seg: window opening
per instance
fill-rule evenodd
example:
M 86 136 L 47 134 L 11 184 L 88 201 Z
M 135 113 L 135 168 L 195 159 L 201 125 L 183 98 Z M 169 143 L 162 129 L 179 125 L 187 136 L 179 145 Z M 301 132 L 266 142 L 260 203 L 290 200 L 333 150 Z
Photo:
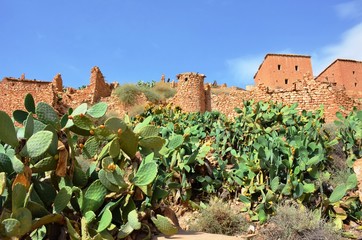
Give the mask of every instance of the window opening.
M 354 83 L 355 87 L 357 87 L 357 83 L 356 82 Z
M 298 65 L 295 65 L 295 70 L 298 71 Z
M 281 66 L 282 65 L 278 64 L 278 70 L 281 70 Z
M 288 84 L 288 79 L 285 79 L 285 84 Z
M 352 71 L 353 75 L 355 74 L 355 71 Z

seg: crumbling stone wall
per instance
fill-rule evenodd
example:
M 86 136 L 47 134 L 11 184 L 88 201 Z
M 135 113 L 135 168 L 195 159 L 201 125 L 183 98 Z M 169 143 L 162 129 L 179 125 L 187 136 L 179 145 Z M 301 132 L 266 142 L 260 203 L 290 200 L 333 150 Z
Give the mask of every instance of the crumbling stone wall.
M 0 110 L 4 111 L 11 116 L 13 111 L 17 109 L 25 109 L 24 104 L 24 99 L 27 94 L 30 93 L 33 95 L 35 102 L 46 102 L 52 105 L 55 105 L 58 96 L 57 96 L 54 85 L 50 82 L 37 81 L 33 80 L 27 80 L 24 78 L 22 80 L 15 78 L 5 77 L 0 83 Z
M 262 84 L 259 85 L 250 91 L 240 90 L 235 89 L 227 93 L 215 94 L 211 95 L 211 105 L 213 110 L 217 110 L 231 117 L 236 115 L 234 108 L 237 107 L 241 108 L 243 105 L 243 100 L 267 101 L 282 102 L 283 104 L 290 105 L 297 102 L 299 110 L 304 110 L 313 111 L 318 109 L 322 104 L 324 107 L 324 114 L 326 121 L 331 121 L 335 119 L 335 114 L 338 110 L 343 113 L 347 113 L 352 110 L 353 106 L 355 106 L 362 110 L 362 104 L 349 97 L 346 93 L 344 89 L 340 89 L 331 84 L 318 82 L 311 79 L 304 79 L 294 84 L 294 86 L 288 89 L 271 89 Z
M 106 97 L 110 96 L 113 88 L 113 84 L 110 85 L 105 82 L 103 74 L 97 66 L 96 66 L 91 69 L 90 84 L 83 89 L 78 89 L 78 90 L 71 88 L 67 88 L 64 94 L 62 94 L 63 99 L 62 100 L 65 105 L 73 107 L 85 102 L 91 104 L 98 102 L 102 97 Z
M 62 78 L 60 73 L 58 73 L 53 79 L 52 84 L 54 85 L 55 91 L 60 92 L 64 91 L 63 90 L 63 85 Z
M 174 104 L 181 107 L 184 111 L 189 112 L 205 112 L 206 108 L 204 82 L 205 75 L 197 73 L 189 72 L 185 72 L 187 73 L 177 74 L 178 81 L 177 88 L 177 92 L 172 100 Z

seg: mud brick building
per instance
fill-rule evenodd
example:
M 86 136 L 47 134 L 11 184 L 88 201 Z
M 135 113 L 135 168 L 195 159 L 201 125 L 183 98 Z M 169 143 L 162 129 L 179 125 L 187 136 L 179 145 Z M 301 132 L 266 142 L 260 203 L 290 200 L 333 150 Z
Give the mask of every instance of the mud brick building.
M 336 87 L 345 89 L 347 94 L 353 97 L 358 98 L 362 98 L 362 62 L 353 60 L 343 59 L 337 59 L 332 63 L 323 71 L 316 77 L 316 81 L 324 82 L 333 83 Z
M 259 68 L 257 72 L 254 76 L 255 85 L 263 84 L 268 87 L 272 89 L 287 89 L 293 87 L 293 84 L 298 81 L 303 79 L 303 76 L 307 73 L 313 75 L 312 69 L 311 58 L 310 56 L 301 55 L 283 54 L 267 54 L 264 59 Z

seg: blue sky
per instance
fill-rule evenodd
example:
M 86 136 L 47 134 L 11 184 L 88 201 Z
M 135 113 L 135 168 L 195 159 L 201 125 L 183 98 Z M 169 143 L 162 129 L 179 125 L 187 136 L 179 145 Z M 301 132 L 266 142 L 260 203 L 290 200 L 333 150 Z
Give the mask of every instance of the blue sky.
M 24 72 L 29 79 L 50 80 L 60 72 L 65 86 L 77 87 L 89 84 L 90 70 L 93 66 L 99 66 L 108 82 L 118 81 L 122 84 L 131 82 L 159 80 L 163 73 L 169 78 L 174 79 L 176 74 L 191 71 L 206 74 L 206 82 L 226 83 L 230 86 L 244 87 L 253 83 L 253 76 L 267 53 L 291 53 L 311 56 L 315 76 L 337 58 L 344 58 L 362 60 L 362 0 L 341 1 L 335 0 L 306 0 L 302 1 L 274 0 L 245 1 L 239 0 L 185 0 L 181 1 L 163 0 L 68 0 L 60 1 L 38 0 L 0 0 L 0 78 L 7 76 L 19 77 Z

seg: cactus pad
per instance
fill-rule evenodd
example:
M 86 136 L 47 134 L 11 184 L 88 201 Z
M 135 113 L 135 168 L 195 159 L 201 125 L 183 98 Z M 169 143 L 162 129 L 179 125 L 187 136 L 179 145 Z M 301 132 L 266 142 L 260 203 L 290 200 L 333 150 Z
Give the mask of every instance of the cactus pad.
M 25 147 L 22 149 L 21 154 L 23 156 L 34 158 L 38 157 L 45 153 L 49 148 L 53 140 L 53 133 L 50 131 L 43 130 L 45 131 L 40 131 L 31 136 L 27 142 L 26 143 Z
M 153 217 L 151 219 L 156 226 L 159 231 L 164 234 L 168 236 L 176 234 L 178 232 L 178 228 L 173 224 L 172 223 L 170 219 L 161 215 L 157 214 L 157 218 Z

